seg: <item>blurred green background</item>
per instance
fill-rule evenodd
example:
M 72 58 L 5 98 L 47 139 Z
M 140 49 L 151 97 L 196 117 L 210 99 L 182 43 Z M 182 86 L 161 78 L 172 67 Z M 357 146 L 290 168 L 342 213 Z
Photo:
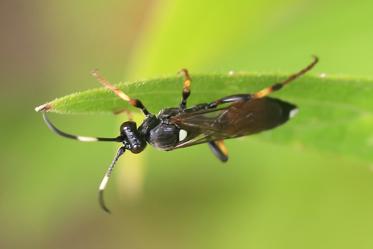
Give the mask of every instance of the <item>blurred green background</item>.
M 133 80 L 172 74 L 186 66 L 192 73 L 225 72 L 231 70 L 255 72 L 293 72 L 309 61 L 311 53 L 319 55 L 322 61 L 312 73 L 371 77 L 373 56 L 373 1 L 254 0 L 208 1 L 185 0 L 169 1 L 73 1 L 17 0 L 0 3 L 0 24 L 2 29 L 0 52 L 2 87 L 0 94 L 1 111 L 0 224 L 0 248 L 295 248 L 373 248 L 373 178 L 371 162 L 303 147 L 295 141 L 286 145 L 263 142 L 260 135 L 225 142 L 231 154 L 227 166 L 216 160 L 205 145 L 166 153 L 149 148 L 141 155 L 125 155 L 116 169 L 106 194 L 107 203 L 114 213 L 107 216 L 97 205 L 97 187 L 115 152 L 115 144 L 80 143 L 54 136 L 43 123 L 40 115 L 32 110 L 37 105 L 68 93 L 99 86 L 89 74 L 90 69 L 99 68 L 110 81 Z M 85 135 L 113 136 L 117 134 L 118 125 L 126 116 L 73 116 L 51 115 L 57 125 L 67 131 Z M 280 128 L 270 132 L 282 132 Z

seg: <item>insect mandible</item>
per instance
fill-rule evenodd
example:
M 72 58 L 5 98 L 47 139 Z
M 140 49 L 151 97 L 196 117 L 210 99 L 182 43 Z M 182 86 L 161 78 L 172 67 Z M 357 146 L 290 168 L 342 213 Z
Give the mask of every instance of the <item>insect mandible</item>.
M 60 136 L 84 142 L 106 141 L 122 143 L 99 186 L 99 202 L 102 209 L 109 213 L 109 209 L 105 205 L 103 194 L 116 163 L 126 150 L 136 154 L 142 152 L 148 143 L 158 149 L 167 151 L 203 143 L 207 143 L 215 156 L 223 162 L 228 161 L 228 153 L 223 141 L 227 139 L 239 137 L 257 133 L 274 128 L 286 122 L 297 113 L 297 107 L 293 104 L 274 98 L 268 97 L 269 94 L 280 89 L 312 69 L 318 63 L 318 59 L 315 55 L 313 61 L 303 69 L 282 81 L 276 83 L 253 94 L 245 93 L 227 96 L 208 103 L 199 104 L 195 106 L 187 108 L 187 100 L 190 95 L 191 78 L 186 68 L 180 71 L 184 78 L 181 102 L 178 107 L 164 108 L 157 115 L 151 114 L 140 100 L 132 98 L 116 87 L 112 85 L 96 71 L 92 72 L 93 76 L 105 87 L 109 89 L 120 98 L 142 111 L 145 116 L 144 122 L 139 126 L 132 120 L 122 123 L 120 127 L 120 135 L 114 138 L 92 137 L 73 135 L 60 130 L 50 122 L 46 115 L 47 105 L 43 105 L 35 109 L 43 112 L 43 118 L 49 128 Z

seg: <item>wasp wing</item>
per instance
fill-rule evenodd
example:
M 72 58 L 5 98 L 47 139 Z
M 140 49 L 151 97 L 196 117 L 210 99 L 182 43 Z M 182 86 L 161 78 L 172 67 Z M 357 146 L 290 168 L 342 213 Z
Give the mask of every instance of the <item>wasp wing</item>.
M 175 148 L 181 148 L 211 141 L 233 138 L 258 133 L 265 130 L 271 129 L 284 123 L 295 113 L 296 106 L 287 102 L 273 98 L 267 97 L 265 98 L 236 102 L 225 107 L 217 109 L 210 109 L 192 112 L 187 111 L 174 116 L 170 118 L 170 122 L 176 125 L 187 132 L 187 136 L 177 144 Z
M 186 147 L 210 141 L 218 140 L 220 138 L 226 138 L 228 134 L 223 134 L 224 130 L 219 130 L 213 122 L 218 122 L 219 118 L 222 117 L 228 108 L 222 109 L 215 109 L 209 110 L 199 111 L 195 113 L 185 114 L 178 115 L 171 118 L 171 123 L 173 123 L 186 132 L 186 137 L 178 143 L 175 147 L 176 148 Z

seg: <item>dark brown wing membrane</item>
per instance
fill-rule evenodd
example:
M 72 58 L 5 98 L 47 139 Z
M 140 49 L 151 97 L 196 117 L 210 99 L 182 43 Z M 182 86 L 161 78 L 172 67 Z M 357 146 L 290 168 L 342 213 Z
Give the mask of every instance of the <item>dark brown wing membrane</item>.
M 248 100 L 248 101 L 237 102 L 223 108 L 206 110 L 195 112 L 185 112 L 177 115 L 170 118 L 170 122 L 176 125 L 187 132 L 187 137 L 178 143 L 175 148 L 179 148 L 212 141 L 233 138 L 258 133 L 265 130 L 271 129 L 284 123 L 288 120 L 292 113 L 296 110 L 296 106 L 278 99 L 266 97 L 266 98 Z
M 230 134 L 224 134 L 224 130 L 219 130 L 214 123 L 218 122 L 219 118 L 224 116 L 224 113 L 228 111 L 228 107 L 220 109 L 205 110 L 194 113 L 183 113 L 179 115 L 175 116 L 171 118 L 171 123 L 175 124 L 180 128 L 187 131 L 187 137 L 176 145 L 175 148 L 185 147 L 216 140 L 228 137 Z

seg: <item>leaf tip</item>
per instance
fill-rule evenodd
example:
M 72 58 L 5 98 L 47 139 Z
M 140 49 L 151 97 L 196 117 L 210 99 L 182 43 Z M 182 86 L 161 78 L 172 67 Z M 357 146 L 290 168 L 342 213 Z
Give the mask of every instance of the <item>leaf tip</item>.
M 51 108 L 52 110 L 52 105 L 50 103 L 46 103 L 42 105 L 36 107 L 35 110 L 37 112 L 46 112 L 50 110 Z

